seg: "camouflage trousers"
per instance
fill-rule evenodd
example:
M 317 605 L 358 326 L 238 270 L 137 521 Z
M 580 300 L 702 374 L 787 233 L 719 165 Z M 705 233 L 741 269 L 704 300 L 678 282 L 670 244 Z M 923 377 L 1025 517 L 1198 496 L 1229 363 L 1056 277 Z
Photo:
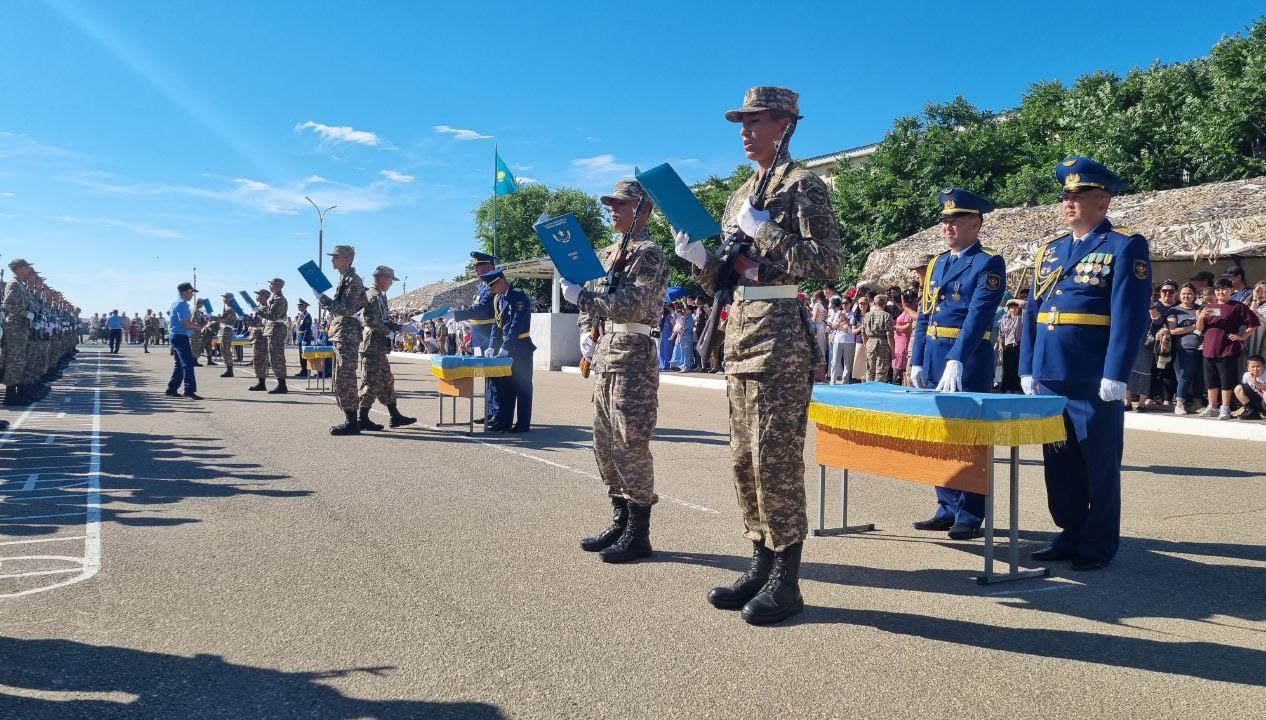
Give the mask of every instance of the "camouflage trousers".
M 340 409 L 353 411 L 358 409 L 359 403 L 357 391 L 358 352 L 359 340 L 350 340 L 346 342 L 335 340 L 333 344 L 336 357 L 333 375 L 333 391 Z
M 659 499 L 654 490 L 654 468 L 649 445 L 656 426 L 657 418 L 659 375 L 656 369 L 643 372 L 617 372 L 601 373 L 596 376 L 593 397 L 594 408 L 593 437 L 594 452 L 601 478 L 608 487 L 608 494 L 613 497 L 622 497 L 639 505 L 652 505 Z
M 777 552 L 804 540 L 807 534 L 807 523 L 803 452 L 812 384 L 812 366 L 806 363 L 791 362 L 787 366 L 771 372 L 727 375 L 730 422 L 730 442 L 737 497 L 745 528 L 745 538 L 764 543 Z
M 262 331 L 257 329 L 252 334 L 252 363 L 255 375 L 258 379 L 262 380 L 266 378 L 268 365 L 268 338 Z
M 190 333 L 190 347 L 192 356 L 195 362 L 198 362 L 203 352 L 203 340 L 202 333 L 196 330 Z
M 892 370 L 892 354 L 891 349 L 886 342 L 881 343 L 868 341 L 866 349 L 866 364 L 867 370 L 866 381 L 890 382 Z
M 366 409 L 371 407 L 376 399 L 385 406 L 395 404 L 394 379 L 387 355 L 379 352 L 360 353 L 362 366 L 358 389 L 359 401 L 359 408 Z
M 285 356 L 286 342 L 289 333 L 284 324 L 279 323 L 268 333 L 268 361 L 275 378 L 279 380 L 286 380 L 288 373 L 287 364 Z
M 23 330 L 15 330 L 7 329 L 2 339 L 4 363 L 3 374 L 3 382 L 6 386 L 13 387 L 27 382 L 27 362 L 29 355 L 29 333 Z
M 233 346 L 234 333 L 232 328 L 222 328 L 219 335 L 221 355 L 226 369 L 231 370 L 234 368 L 234 357 L 235 349 Z

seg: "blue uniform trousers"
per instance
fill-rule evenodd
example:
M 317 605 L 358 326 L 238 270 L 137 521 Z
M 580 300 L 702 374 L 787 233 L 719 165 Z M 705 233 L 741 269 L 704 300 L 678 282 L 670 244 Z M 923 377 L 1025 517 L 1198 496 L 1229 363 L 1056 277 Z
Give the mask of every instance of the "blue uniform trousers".
M 1048 506 L 1054 522 L 1062 531 L 1053 545 L 1061 551 L 1080 553 L 1102 561 L 1111 561 L 1119 547 L 1121 501 L 1120 468 L 1123 450 L 1124 406 L 1120 401 L 1103 402 L 1096 394 L 1089 399 L 1068 398 L 1064 416 L 1067 440 L 1063 445 L 1048 444 L 1043 447 Z M 1063 383 L 1041 381 L 1042 394 L 1063 394 Z
M 987 495 L 948 488 L 936 487 L 937 508 L 935 518 L 952 518 L 955 524 L 978 527 L 983 523 Z M 993 376 L 993 350 L 987 342 L 982 342 L 976 352 L 971 354 L 965 362 L 962 383 L 963 390 L 967 392 L 991 392 Z M 936 362 L 936 377 L 929 375 L 928 382 L 934 387 L 940 380 L 940 371 L 944 365 L 944 357 L 952 343 L 942 339 L 928 339 L 928 347 Z
M 174 367 L 168 386 L 169 391 L 175 392 L 183 381 L 186 394 L 196 393 L 196 381 L 194 371 L 194 358 L 192 352 L 189 335 L 173 334 L 170 341 L 174 362 Z
M 498 405 L 496 413 L 497 425 L 503 428 L 513 427 L 518 430 L 526 430 L 530 428 L 532 408 L 533 380 L 532 351 L 512 353 L 512 373 L 511 377 L 495 378 L 494 383 Z M 514 420 L 517 407 L 517 422 Z

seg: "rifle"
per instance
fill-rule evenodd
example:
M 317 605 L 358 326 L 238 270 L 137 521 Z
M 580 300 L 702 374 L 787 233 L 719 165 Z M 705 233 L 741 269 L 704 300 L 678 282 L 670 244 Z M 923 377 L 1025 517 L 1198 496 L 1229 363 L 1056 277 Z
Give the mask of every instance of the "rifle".
M 711 309 L 702 333 L 698 337 L 696 349 L 702 361 L 706 361 L 710 354 L 714 343 L 721 310 L 732 302 L 735 288 L 739 280 L 739 274 L 733 269 L 737 259 L 749 247 L 751 240 L 740 228 L 734 228 L 733 232 L 726 236 L 719 254 L 721 262 L 714 279 L 715 290 Z M 775 147 L 775 159 L 758 183 L 755 192 L 748 200 L 755 209 L 764 209 L 768 187 L 795 124 L 793 120 L 787 124 Z
M 625 257 L 628 241 L 632 233 L 636 231 L 636 226 L 645 198 L 644 194 L 639 200 L 634 209 L 628 231 L 621 234 L 621 240 L 608 272 L 606 287 L 608 293 L 613 292 L 617 289 L 624 275 L 626 258 Z M 590 336 L 596 345 L 606 318 L 595 317 L 591 324 Z M 582 377 L 587 378 L 590 374 L 591 364 L 589 359 L 583 355 L 578 366 Z

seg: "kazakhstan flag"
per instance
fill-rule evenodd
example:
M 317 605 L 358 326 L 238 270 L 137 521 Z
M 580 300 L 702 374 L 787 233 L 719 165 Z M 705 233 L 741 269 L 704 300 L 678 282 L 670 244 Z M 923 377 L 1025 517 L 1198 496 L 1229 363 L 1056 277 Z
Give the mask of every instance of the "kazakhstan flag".
M 495 155 L 495 167 L 496 169 L 494 190 L 496 196 L 501 196 L 517 192 L 518 188 L 513 175 L 497 152 Z

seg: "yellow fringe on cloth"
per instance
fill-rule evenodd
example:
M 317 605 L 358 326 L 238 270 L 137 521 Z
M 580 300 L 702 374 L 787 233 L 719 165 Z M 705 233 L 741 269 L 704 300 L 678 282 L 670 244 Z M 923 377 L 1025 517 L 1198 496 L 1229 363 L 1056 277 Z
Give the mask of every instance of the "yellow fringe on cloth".
M 1062 442 L 1066 440 L 1065 428 L 1062 415 L 1043 418 L 1000 421 L 957 419 L 883 412 L 835 406 L 815 402 L 809 405 L 809 419 L 826 427 L 918 441 L 963 445 L 980 445 L 1013 446 Z
M 511 376 L 512 369 L 510 365 L 499 366 L 468 366 L 446 369 L 432 364 L 431 370 L 433 375 L 448 381 L 465 378 L 478 377 L 494 378 Z
M 334 355 L 333 351 L 318 351 L 316 352 L 304 352 L 300 355 L 305 359 L 332 359 Z

